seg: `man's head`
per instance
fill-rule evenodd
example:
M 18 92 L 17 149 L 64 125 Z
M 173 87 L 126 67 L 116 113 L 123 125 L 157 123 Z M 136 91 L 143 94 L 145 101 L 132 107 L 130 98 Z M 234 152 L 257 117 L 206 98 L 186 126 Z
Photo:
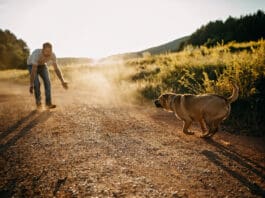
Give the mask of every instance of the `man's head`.
M 45 57 L 50 57 L 52 54 L 52 44 L 48 42 L 47 42 L 43 44 L 42 52 Z

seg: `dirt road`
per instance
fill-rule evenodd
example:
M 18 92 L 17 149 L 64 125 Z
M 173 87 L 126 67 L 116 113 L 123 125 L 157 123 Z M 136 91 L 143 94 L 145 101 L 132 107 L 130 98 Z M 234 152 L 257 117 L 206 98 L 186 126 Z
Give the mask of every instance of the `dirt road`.
M 264 138 L 245 137 L 232 135 L 226 132 L 220 132 L 213 139 L 207 141 L 199 138 L 200 132 L 198 126 L 193 126 L 194 136 L 187 136 L 181 132 L 182 123 L 171 114 L 155 108 L 150 104 L 140 105 L 131 104 L 124 99 L 123 103 L 119 96 L 111 95 L 111 91 L 102 95 L 89 88 L 80 89 L 71 86 L 67 92 L 57 85 L 53 86 L 53 95 L 54 101 L 59 107 L 55 110 L 34 111 L 34 98 L 27 93 L 27 86 L 2 83 L 0 85 L 0 197 L 134 197 L 260 197 L 265 196 L 265 159 Z

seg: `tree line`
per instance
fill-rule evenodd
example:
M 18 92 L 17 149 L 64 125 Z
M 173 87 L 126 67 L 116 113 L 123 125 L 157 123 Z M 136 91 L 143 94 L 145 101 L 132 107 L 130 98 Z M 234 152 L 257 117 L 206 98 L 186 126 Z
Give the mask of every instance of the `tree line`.
M 27 44 L 22 39 L 18 39 L 13 33 L 8 30 L 4 30 L 0 29 L 0 69 L 9 69 L 11 68 L 22 69 L 26 68 L 26 61 L 29 54 L 29 50 Z
M 182 48 L 187 45 L 192 45 L 196 46 L 205 45 L 208 47 L 214 46 L 218 43 L 227 43 L 233 41 L 239 42 L 252 41 L 256 41 L 262 38 L 265 38 L 265 12 L 259 9 L 256 13 L 243 16 L 239 18 L 229 17 L 224 21 L 220 20 L 212 21 L 207 24 L 202 26 L 191 35 L 189 39 L 182 44 Z

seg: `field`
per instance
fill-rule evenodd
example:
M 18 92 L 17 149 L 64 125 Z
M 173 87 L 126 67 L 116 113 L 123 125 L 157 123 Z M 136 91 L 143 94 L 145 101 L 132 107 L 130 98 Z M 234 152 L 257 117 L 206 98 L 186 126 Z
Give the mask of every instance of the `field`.
M 255 83 L 263 76 L 264 56 L 258 55 L 264 47 L 264 41 L 256 43 L 241 44 L 244 48 L 232 53 L 224 51 L 230 46 L 222 46 L 212 49 L 203 48 L 191 49 L 179 53 L 155 56 L 146 55 L 146 57 L 117 62 L 106 61 L 85 65 L 63 65 L 62 70 L 69 83 L 69 89 L 64 91 L 51 68 L 53 102 L 59 106 L 54 110 L 42 110 L 36 111 L 33 96 L 28 93 L 29 74 L 24 70 L 0 70 L 0 197 L 141 197 L 265 197 L 265 140 L 261 133 L 242 125 L 246 131 L 240 130 L 241 121 L 234 125 L 239 120 L 235 110 L 242 101 L 252 101 L 252 97 L 259 98 L 259 90 Z M 231 109 L 235 109 L 227 123 L 223 124 L 222 130 L 215 135 L 212 140 L 199 139 L 200 129 L 196 123 L 192 126 L 195 136 L 188 136 L 182 133 L 182 122 L 176 119 L 173 114 L 155 108 L 151 99 L 166 91 L 197 93 L 214 92 L 226 95 L 230 93 L 228 80 L 232 77 L 239 83 L 241 89 L 239 103 L 234 103 Z M 243 65 L 244 61 L 249 61 L 252 65 Z M 257 47 L 246 50 L 249 45 Z M 219 57 L 223 48 L 223 58 Z M 233 65 L 228 59 L 233 57 Z M 243 55 L 250 59 L 243 60 Z M 253 114 L 258 115 L 260 109 Z M 250 120 L 246 125 L 254 122 Z

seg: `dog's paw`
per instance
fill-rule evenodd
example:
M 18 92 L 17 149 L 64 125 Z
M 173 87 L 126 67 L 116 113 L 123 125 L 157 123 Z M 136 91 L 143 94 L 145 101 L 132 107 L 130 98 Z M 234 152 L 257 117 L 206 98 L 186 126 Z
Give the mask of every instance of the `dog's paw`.
M 209 136 L 209 133 L 206 133 L 202 134 L 198 137 L 203 138 L 210 138 L 212 136 Z
M 212 138 L 215 134 L 216 133 L 211 133 L 207 135 L 207 138 Z

